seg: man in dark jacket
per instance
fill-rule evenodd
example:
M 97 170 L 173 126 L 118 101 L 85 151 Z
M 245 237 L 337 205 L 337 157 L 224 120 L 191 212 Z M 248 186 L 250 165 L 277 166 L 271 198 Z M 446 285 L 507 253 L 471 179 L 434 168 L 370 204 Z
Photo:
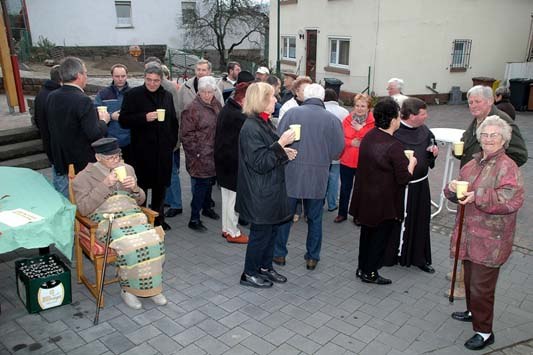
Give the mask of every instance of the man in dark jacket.
M 50 80 L 45 81 L 34 101 L 34 120 L 39 130 L 43 145 L 43 148 L 51 164 L 52 160 L 50 145 L 50 136 L 48 128 L 48 123 L 45 117 L 45 107 L 48 96 L 53 91 L 61 87 L 61 79 L 59 71 L 59 65 L 54 65 L 50 71 Z
M 107 124 L 109 120 L 109 114 L 105 113 L 98 114 L 91 99 L 84 92 L 87 80 L 87 70 L 83 61 L 75 57 L 66 57 L 61 61 L 59 71 L 63 82 L 63 86 L 49 94 L 45 107 L 45 119 L 48 123 L 50 138 L 50 150 L 55 172 L 53 179 L 55 189 L 68 197 L 68 165 L 73 164 L 77 172 L 83 170 L 89 162 L 95 162 L 95 155 L 91 143 L 105 136 L 107 132 Z
M 319 260 L 322 237 L 322 214 L 329 173 L 329 167 L 332 160 L 338 159 L 344 148 L 344 136 L 341 122 L 336 116 L 326 110 L 323 102 L 325 94 L 324 88 L 317 84 L 310 84 L 304 90 L 304 101 L 302 106 L 292 108 L 288 110 L 278 127 L 278 131 L 280 135 L 294 124 L 301 125 L 301 139 L 290 146 L 298 151 L 297 158 L 286 166 L 286 181 L 290 207 L 293 215 L 296 211 L 296 206 L 298 199 L 303 199 L 304 209 L 308 218 L 307 251 L 305 255 L 307 269 L 314 270 Z M 287 253 L 286 247 L 292 222 L 292 220 L 280 226 L 274 250 L 274 263 L 284 264 Z
M 123 158 L 126 163 L 131 164 L 130 139 L 130 131 L 121 127 L 118 120 L 124 95 L 130 88 L 127 81 L 128 68 L 122 64 L 114 64 L 111 68 L 112 81 L 110 86 L 105 87 L 98 92 L 95 97 L 95 106 L 106 106 L 111 118 L 108 128 L 108 136 L 116 138 L 121 149 Z
M 143 190 L 152 189 L 152 195 L 151 208 L 160 213 L 155 222 L 166 230 L 171 228 L 164 220 L 164 200 L 166 188 L 170 185 L 172 162 L 172 153 L 178 138 L 178 123 L 172 97 L 161 85 L 163 74 L 161 67 L 157 65 L 150 65 L 145 68 L 145 85 L 133 88 L 125 94 L 119 118 L 120 126 L 130 129 L 131 137 L 131 147 L 133 158 L 132 164 L 137 174 L 138 184 Z M 158 109 L 165 109 L 163 118 L 158 118 Z

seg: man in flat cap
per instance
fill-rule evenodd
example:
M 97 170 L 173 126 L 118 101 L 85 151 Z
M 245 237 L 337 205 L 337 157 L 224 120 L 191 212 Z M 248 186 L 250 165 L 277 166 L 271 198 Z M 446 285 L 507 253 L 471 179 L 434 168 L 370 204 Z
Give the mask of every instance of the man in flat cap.
M 148 222 L 146 216 L 139 207 L 145 200 L 145 193 L 137 184 L 137 179 L 133 168 L 121 160 L 121 151 L 116 138 L 101 138 L 91 145 L 95 152 L 96 163 L 91 163 L 74 178 L 72 185 L 78 211 L 83 215 L 98 223 L 97 239 L 104 244 L 109 221 L 105 218 L 103 214 L 114 213 L 116 218 L 113 222 L 110 246 L 118 255 L 116 265 L 120 279 L 121 297 L 128 306 L 134 309 L 141 309 L 142 305 L 138 297 L 150 298 L 157 305 L 165 305 L 168 301 L 162 293 L 162 267 L 164 260 L 164 234 L 160 228 L 156 231 Z
M 283 75 L 284 75 L 283 82 L 283 88 L 281 92 L 281 97 L 280 104 L 282 105 L 294 97 L 293 90 L 292 92 L 293 83 L 297 78 L 298 77 L 296 74 L 288 72 L 284 72 Z

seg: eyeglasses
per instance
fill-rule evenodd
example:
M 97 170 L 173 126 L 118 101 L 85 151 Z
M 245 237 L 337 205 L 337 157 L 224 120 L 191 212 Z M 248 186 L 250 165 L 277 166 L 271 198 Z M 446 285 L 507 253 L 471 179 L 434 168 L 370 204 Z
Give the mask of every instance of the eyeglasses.
M 491 134 L 485 133 L 480 133 L 480 138 L 483 139 L 489 139 L 487 138 L 493 139 L 498 138 L 496 137 L 501 136 L 501 133 L 489 133 Z
M 122 158 L 122 154 L 120 153 L 112 155 L 102 155 L 102 158 L 107 161 L 116 160 L 120 160 Z

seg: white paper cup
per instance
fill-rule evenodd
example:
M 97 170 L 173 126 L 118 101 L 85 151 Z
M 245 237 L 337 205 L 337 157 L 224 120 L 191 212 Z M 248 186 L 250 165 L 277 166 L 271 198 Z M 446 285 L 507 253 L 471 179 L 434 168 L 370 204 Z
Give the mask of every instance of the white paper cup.
M 462 156 L 463 154 L 464 144 L 465 143 L 461 141 L 459 142 L 454 142 L 454 154 L 457 156 Z
M 107 107 L 105 106 L 97 106 L 98 113 L 99 112 L 107 112 Z
M 127 177 L 127 172 L 125 166 L 119 166 L 115 168 L 114 171 L 116 175 L 118 180 L 121 182 L 123 182 L 124 178 Z
M 414 156 L 414 151 L 412 150 L 404 150 L 404 153 L 408 159 L 409 159 Z
M 460 199 L 464 198 L 464 193 L 468 191 L 469 182 L 467 181 L 457 181 L 456 184 L 456 195 L 458 199 Z
M 165 109 L 158 109 L 156 110 L 157 114 L 158 118 L 157 118 L 159 122 L 163 122 L 165 119 Z
M 289 126 L 289 127 L 295 131 L 295 141 L 299 141 L 301 136 L 301 125 L 299 124 L 293 124 Z

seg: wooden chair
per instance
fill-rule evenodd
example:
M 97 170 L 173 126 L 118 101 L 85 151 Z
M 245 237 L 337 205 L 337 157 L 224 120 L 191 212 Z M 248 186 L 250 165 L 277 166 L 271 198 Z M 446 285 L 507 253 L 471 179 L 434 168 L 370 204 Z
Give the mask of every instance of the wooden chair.
M 96 300 L 101 284 L 101 280 L 104 264 L 104 257 L 105 245 L 100 242 L 96 237 L 96 233 L 98 224 L 76 211 L 75 230 L 75 248 L 76 266 L 77 282 L 82 283 L 86 286 Z M 83 266 L 84 253 L 92 263 L 95 273 L 93 284 L 85 274 Z M 70 163 L 68 176 L 69 180 L 69 199 L 71 203 L 75 205 L 75 197 L 73 192 L 72 183 L 75 176 L 75 171 L 74 166 Z M 147 215 L 149 223 L 153 225 L 158 213 L 145 207 L 141 207 L 142 211 Z M 110 248 L 108 253 L 107 264 L 113 264 L 116 260 L 117 254 Z M 118 276 L 104 280 L 104 286 L 113 283 L 118 282 Z M 99 306 L 104 308 L 104 296 L 102 295 L 101 301 Z

